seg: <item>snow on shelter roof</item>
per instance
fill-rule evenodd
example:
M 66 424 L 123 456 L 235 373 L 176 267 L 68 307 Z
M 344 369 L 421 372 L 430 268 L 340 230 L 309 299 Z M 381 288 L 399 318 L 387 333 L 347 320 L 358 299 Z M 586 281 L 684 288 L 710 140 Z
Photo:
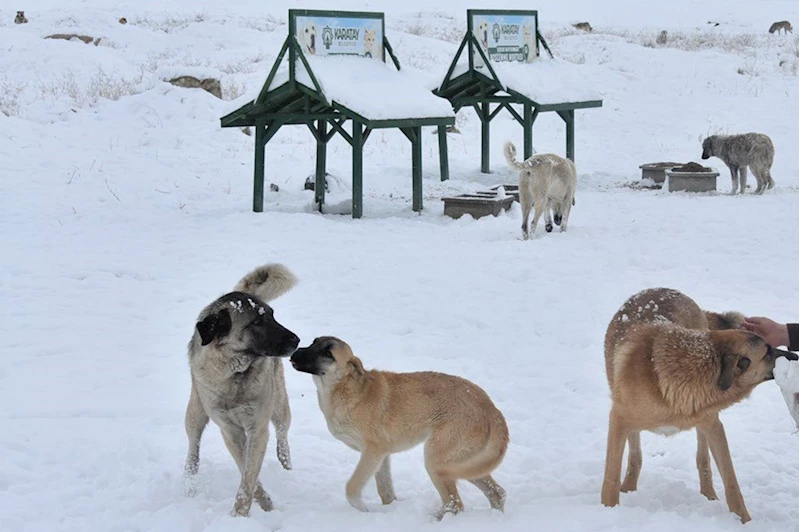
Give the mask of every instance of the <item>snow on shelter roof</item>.
M 542 105 L 602 100 L 602 95 L 591 80 L 591 69 L 585 65 L 580 65 L 557 59 L 540 57 L 530 63 L 490 62 L 504 90 L 512 90 Z M 468 60 L 462 59 L 456 66 L 452 74 L 452 79 L 468 71 Z M 489 77 L 491 73 L 486 67 L 482 67 L 479 72 Z
M 307 57 L 308 63 L 328 102 L 338 104 L 370 120 L 384 120 L 455 117 L 451 105 L 446 99 L 436 96 L 431 92 L 429 80 L 420 72 L 406 68 L 399 71 L 381 61 L 357 57 Z M 296 74 L 298 82 L 315 91 L 314 83 L 299 59 L 296 64 Z M 270 86 L 271 91 L 289 80 L 288 65 L 278 71 Z

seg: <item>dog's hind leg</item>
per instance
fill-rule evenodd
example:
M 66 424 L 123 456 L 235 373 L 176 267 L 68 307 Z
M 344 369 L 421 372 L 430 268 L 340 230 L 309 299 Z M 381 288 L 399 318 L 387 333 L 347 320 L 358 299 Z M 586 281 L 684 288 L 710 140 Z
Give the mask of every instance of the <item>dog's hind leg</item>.
M 519 189 L 520 197 L 520 201 L 522 208 L 522 229 L 523 239 L 526 240 L 529 238 L 529 230 L 528 232 L 530 214 L 533 207 L 534 200 L 531 192 L 528 187 L 525 179 L 520 177 L 520 184 Z
M 221 430 L 226 446 L 233 457 L 241 474 L 241 483 L 237 493 L 236 502 L 231 512 L 232 516 L 247 516 L 254 497 L 263 511 L 270 511 L 274 508 L 271 499 L 264 489 L 258 478 L 262 464 L 268 437 L 268 429 L 260 429 L 261 436 L 254 434 L 248 437 L 242 428 L 227 426 Z M 258 460 L 258 451 L 256 447 L 260 447 L 262 441 L 264 445 L 260 451 L 260 460 Z
M 195 387 L 193 383 L 192 384 L 189 401 L 186 412 L 184 424 L 189 443 L 189 447 L 184 469 L 185 474 L 189 475 L 193 475 L 197 473 L 199 465 L 199 457 L 201 437 L 208 422 L 209 418 L 205 411 Z
M 746 508 L 731 458 L 724 428 L 717 415 L 704 421 L 699 426 L 708 442 L 714 459 L 723 482 L 726 500 L 730 511 L 738 515 L 743 523 L 749 522 L 751 518 Z
M 553 224 L 551 216 L 551 212 L 553 207 L 553 202 L 548 202 L 544 210 L 545 228 L 546 232 L 552 232 L 553 228 Z
M 713 478 L 710 460 L 710 456 L 709 445 L 707 439 L 700 429 L 696 427 L 697 441 L 697 447 L 696 464 L 699 475 L 700 487 L 700 493 L 710 500 L 718 500 L 713 484 Z
M 756 193 L 761 194 L 765 192 L 769 188 L 771 188 L 770 183 L 770 177 L 768 169 L 757 165 L 752 165 L 752 172 L 755 176 L 758 182 Z
M 276 388 L 276 404 L 272 415 L 271 420 L 275 428 L 277 458 L 285 470 L 292 470 L 291 462 L 290 451 L 287 435 L 291 422 L 291 412 L 286 388 L 282 361 L 278 360 L 278 375 L 275 380 Z
M 479 479 L 469 481 L 479 489 L 480 489 L 489 501 L 492 509 L 496 509 L 504 512 L 504 508 L 506 496 L 505 490 L 489 475 Z
M 535 238 L 536 229 L 540 218 L 542 214 L 546 212 L 546 218 L 549 219 L 549 209 L 546 199 L 538 200 L 534 205 L 534 211 L 533 220 L 530 229 L 530 238 Z M 551 220 L 549 223 L 550 229 L 551 232 Z
M 627 493 L 637 490 L 637 486 L 642 466 L 642 454 L 640 438 L 640 431 L 631 431 L 627 438 L 628 448 L 628 460 L 627 471 L 621 487 L 621 492 Z
M 618 505 L 620 497 L 620 481 L 622 462 L 626 440 L 630 431 L 623 423 L 619 416 L 612 410 L 609 418 L 608 439 L 604 478 L 602 488 L 601 497 L 601 501 L 603 505 L 611 507 Z
M 354 472 L 346 485 L 346 497 L 351 506 L 363 512 L 367 512 L 368 509 L 362 499 L 362 492 L 365 485 L 372 476 L 374 476 L 388 455 L 380 452 L 374 449 L 368 447 L 363 450 L 359 461 Z
M 377 490 L 383 504 L 387 505 L 396 500 L 396 497 L 391 476 L 390 455 L 387 455 L 383 460 L 375 476 Z
M 459 442 L 455 439 L 455 435 L 444 432 L 436 432 L 427 441 L 424 448 L 425 466 L 429 476 L 440 496 L 443 505 L 435 515 L 440 521 L 446 513 L 459 514 L 464 508 L 457 489 L 456 480 L 447 469 L 452 464 L 448 463 L 448 457 L 459 456 L 464 452 L 463 442 Z
M 572 195 L 572 198 L 568 198 L 564 203 L 562 208 L 563 216 L 561 224 L 561 232 L 565 232 L 568 228 L 569 219 L 570 217 L 570 213 L 571 209 L 574 204 L 574 199 Z

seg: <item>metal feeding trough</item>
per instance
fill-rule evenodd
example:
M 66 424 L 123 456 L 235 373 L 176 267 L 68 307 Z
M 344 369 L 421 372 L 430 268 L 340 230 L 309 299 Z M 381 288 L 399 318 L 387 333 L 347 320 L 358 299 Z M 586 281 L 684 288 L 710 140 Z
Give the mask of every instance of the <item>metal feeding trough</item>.
M 669 162 L 659 162 L 655 163 L 649 163 L 638 166 L 642 171 L 642 179 L 650 179 L 656 183 L 662 185 L 666 179 L 666 172 L 669 168 L 681 166 L 683 163 Z
M 470 214 L 476 219 L 489 215 L 498 216 L 503 210 L 508 211 L 514 202 L 513 196 L 498 197 L 496 193 L 486 192 L 471 194 L 462 194 L 457 196 L 441 198 L 444 203 L 444 214 L 456 219 L 466 214 Z
M 696 192 L 716 191 L 717 179 L 719 173 L 716 169 L 702 166 L 696 163 L 688 163 L 688 164 L 671 168 L 665 171 L 668 178 L 668 190 L 671 192 L 679 191 Z

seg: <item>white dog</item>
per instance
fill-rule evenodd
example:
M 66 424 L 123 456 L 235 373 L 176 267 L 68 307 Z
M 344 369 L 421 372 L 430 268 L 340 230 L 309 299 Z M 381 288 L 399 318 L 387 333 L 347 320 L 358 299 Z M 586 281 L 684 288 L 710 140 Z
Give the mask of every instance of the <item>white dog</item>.
M 534 235 L 540 216 L 545 215 L 546 231 L 551 232 L 553 228 L 550 210 L 554 211 L 554 223 L 561 226 L 561 231 L 566 231 L 571 208 L 574 203 L 576 184 L 576 168 L 573 162 L 553 154 L 537 154 L 520 163 L 516 159 L 516 149 L 513 143 L 506 142 L 504 152 L 506 159 L 510 167 L 519 171 L 519 197 L 523 213 L 522 233 L 525 240 Z M 530 213 L 534 206 L 535 212 L 532 224 L 532 230 L 528 233 L 528 224 Z
M 313 55 L 315 55 L 316 49 L 316 40 L 317 34 L 315 24 L 306 24 L 300 32 L 300 41 L 303 53 Z

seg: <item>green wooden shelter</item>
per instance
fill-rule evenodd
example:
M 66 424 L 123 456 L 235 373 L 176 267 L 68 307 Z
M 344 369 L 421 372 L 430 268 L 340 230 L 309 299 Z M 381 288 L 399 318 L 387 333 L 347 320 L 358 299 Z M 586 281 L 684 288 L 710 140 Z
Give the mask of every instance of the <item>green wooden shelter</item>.
M 525 159 L 533 155 L 533 126 L 540 113 L 554 111 L 564 120 L 566 128 L 566 156 L 573 161 L 575 157 L 575 110 L 603 106 L 600 98 L 585 95 L 590 92 L 589 81 L 581 77 L 578 66 L 540 58 L 540 47 L 544 48 L 552 59 L 552 54 L 538 29 L 538 12 L 521 10 L 467 10 L 467 31 L 441 84 L 434 93 L 449 100 L 455 111 L 471 106 L 475 109 L 481 121 L 481 172 L 490 173 L 489 155 L 490 121 L 504 108 L 524 129 L 523 151 Z M 564 75 L 570 79 L 564 79 L 561 90 L 552 89 L 552 80 Z M 439 132 L 439 142 L 445 146 L 441 150 L 446 151 L 446 136 Z M 520 105 L 522 113 L 518 112 L 512 104 Z
M 423 207 L 422 182 L 422 126 L 439 126 L 440 137 L 445 138 L 446 125 L 454 125 L 454 113 L 448 102 L 436 96 L 401 72 L 400 64 L 384 34 L 385 26 L 383 13 L 334 11 L 289 10 L 289 32 L 262 88 L 256 99 L 220 119 L 222 127 L 252 126 L 255 130 L 255 154 L 253 208 L 255 212 L 263 212 L 266 145 L 283 125 L 306 125 L 316 140 L 315 200 L 320 208 L 325 199 L 326 148 L 330 139 L 338 132 L 352 147 L 352 217 L 361 218 L 363 211 L 363 147 L 373 130 L 397 127 L 412 143 L 412 209 L 419 212 Z M 442 180 L 447 178 L 446 151 L 441 156 Z M 390 57 L 394 67 L 386 65 L 386 56 Z

